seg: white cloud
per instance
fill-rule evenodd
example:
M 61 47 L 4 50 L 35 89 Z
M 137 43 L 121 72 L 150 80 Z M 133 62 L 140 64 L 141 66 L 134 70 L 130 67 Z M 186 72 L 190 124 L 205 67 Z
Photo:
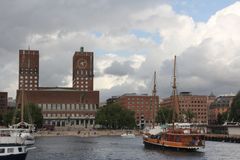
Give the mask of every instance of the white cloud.
M 0 73 L 5 76 L 0 78 L 0 89 L 9 91 L 10 95 L 14 94 L 17 87 L 17 74 L 18 48 L 26 48 L 29 44 L 31 48 L 40 50 L 40 85 L 45 86 L 71 86 L 72 66 L 72 57 L 75 51 L 84 46 L 86 51 L 93 51 L 95 54 L 95 89 L 99 89 L 102 100 L 113 95 L 120 95 L 126 92 L 151 93 L 151 83 L 154 70 L 157 70 L 160 78 L 158 82 L 159 88 L 159 94 L 162 96 L 169 96 L 171 88 L 170 82 L 172 71 L 172 61 L 173 55 L 177 55 L 179 89 L 192 91 L 197 94 L 207 94 L 213 91 L 217 93 L 234 92 L 238 90 L 240 75 L 240 67 L 239 63 L 240 57 L 240 32 L 239 28 L 240 24 L 240 2 L 237 2 L 230 6 L 217 12 L 205 23 L 199 23 L 194 21 L 191 17 L 176 13 L 170 5 L 161 3 L 154 1 L 149 2 L 143 1 L 138 3 L 126 1 L 117 2 L 109 1 L 100 1 L 96 3 L 86 2 L 88 1 L 71 2 L 63 1 L 56 3 L 46 1 L 42 2 L 35 1 L 26 7 L 21 3 L 14 12 L 4 9 L 5 7 L 0 7 L 0 14 L 6 16 L 0 18 L 4 25 L 0 26 L 0 53 L 1 57 L 0 62 Z M 133 30 L 138 30 L 161 37 L 159 44 L 152 36 L 140 36 L 131 32 Z

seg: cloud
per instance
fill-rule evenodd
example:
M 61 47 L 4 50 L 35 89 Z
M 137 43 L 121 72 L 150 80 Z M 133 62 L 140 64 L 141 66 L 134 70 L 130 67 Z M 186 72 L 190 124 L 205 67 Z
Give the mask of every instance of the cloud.
M 72 66 L 72 55 L 82 46 L 88 51 L 93 51 L 95 55 L 94 63 L 95 69 L 94 89 L 100 90 L 101 101 L 113 95 L 120 95 L 127 92 L 146 93 L 151 94 L 154 69 L 158 74 L 158 93 L 162 98 L 171 95 L 171 82 L 173 63 L 172 64 L 173 55 L 177 55 L 178 86 L 180 91 L 184 90 L 191 91 L 195 94 L 209 94 L 212 90 L 217 94 L 238 91 L 240 67 L 239 63 L 240 39 L 239 35 L 240 17 L 240 1 L 217 12 L 206 22 L 195 22 L 192 17 L 176 13 L 166 1 L 154 1 L 156 0 L 134 2 L 125 0 L 121 1 L 100 0 L 96 2 L 83 1 L 49 1 L 45 0 L 41 1 L 34 0 L 30 1 L 2 1 L 0 7 L 0 18 L 1 22 L 0 31 L 0 74 L 0 90 L 8 91 L 10 96 L 15 96 L 18 78 L 18 50 L 29 46 L 40 51 L 40 86 L 71 86 Z M 140 35 L 148 32 L 148 36 Z

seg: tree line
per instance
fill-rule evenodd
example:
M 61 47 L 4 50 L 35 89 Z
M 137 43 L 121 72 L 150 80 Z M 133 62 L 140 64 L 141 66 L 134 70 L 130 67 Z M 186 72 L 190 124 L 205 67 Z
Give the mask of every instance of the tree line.
M 24 106 L 24 122 L 30 123 L 31 124 L 35 124 L 37 128 L 41 128 L 43 123 L 43 118 L 41 110 L 38 106 L 32 103 L 31 103 Z M 1 120 L 1 124 L 7 126 L 18 123 L 21 121 L 21 109 L 19 108 L 14 109 L 16 110 L 12 110 L 2 115 Z
M 217 117 L 217 124 L 222 124 L 227 121 L 238 122 L 240 122 L 240 90 L 235 97 L 233 99 L 230 109 L 228 111 L 221 114 L 218 114 Z
M 134 114 L 135 115 L 134 111 L 132 111 L 121 106 L 117 103 L 114 103 L 106 105 L 98 110 L 96 114 L 95 123 L 101 125 L 102 128 L 111 129 L 132 129 L 136 127 L 135 118 Z

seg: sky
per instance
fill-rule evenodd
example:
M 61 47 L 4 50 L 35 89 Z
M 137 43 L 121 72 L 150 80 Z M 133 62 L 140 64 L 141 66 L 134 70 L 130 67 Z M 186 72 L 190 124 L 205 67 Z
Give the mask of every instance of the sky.
M 72 59 L 74 52 L 83 46 L 85 51 L 94 51 L 94 89 L 100 91 L 100 102 L 104 101 L 112 96 L 119 96 L 125 93 L 151 94 L 153 83 L 153 73 L 157 71 L 157 93 L 161 98 L 168 97 L 171 93 L 173 65 L 173 56 L 177 55 L 177 81 L 178 91 L 188 91 L 200 95 L 208 95 L 212 92 L 216 95 L 235 93 L 240 89 L 240 29 L 240 2 L 235 0 L 130 0 L 91 0 L 30 0 L 1 0 L 0 5 L 0 91 L 8 92 L 8 96 L 15 97 L 18 86 L 18 55 L 19 49 L 32 49 L 39 50 L 40 56 L 40 87 L 52 86 L 67 87 L 72 87 Z

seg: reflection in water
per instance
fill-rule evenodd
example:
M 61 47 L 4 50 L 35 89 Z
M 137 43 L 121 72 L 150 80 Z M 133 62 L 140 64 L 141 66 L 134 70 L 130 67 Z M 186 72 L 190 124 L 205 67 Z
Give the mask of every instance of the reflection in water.
M 169 156 L 180 157 L 196 157 L 201 158 L 199 157 L 204 157 L 205 153 L 204 150 L 198 150 L 194 152 L 192 151 L 193 152 L 189 151 L 179 151 L 175 150 L 165 149 L 154 147 L 145 147 L 145 150 L 154 151 L 159 153 L 162 154 Z

